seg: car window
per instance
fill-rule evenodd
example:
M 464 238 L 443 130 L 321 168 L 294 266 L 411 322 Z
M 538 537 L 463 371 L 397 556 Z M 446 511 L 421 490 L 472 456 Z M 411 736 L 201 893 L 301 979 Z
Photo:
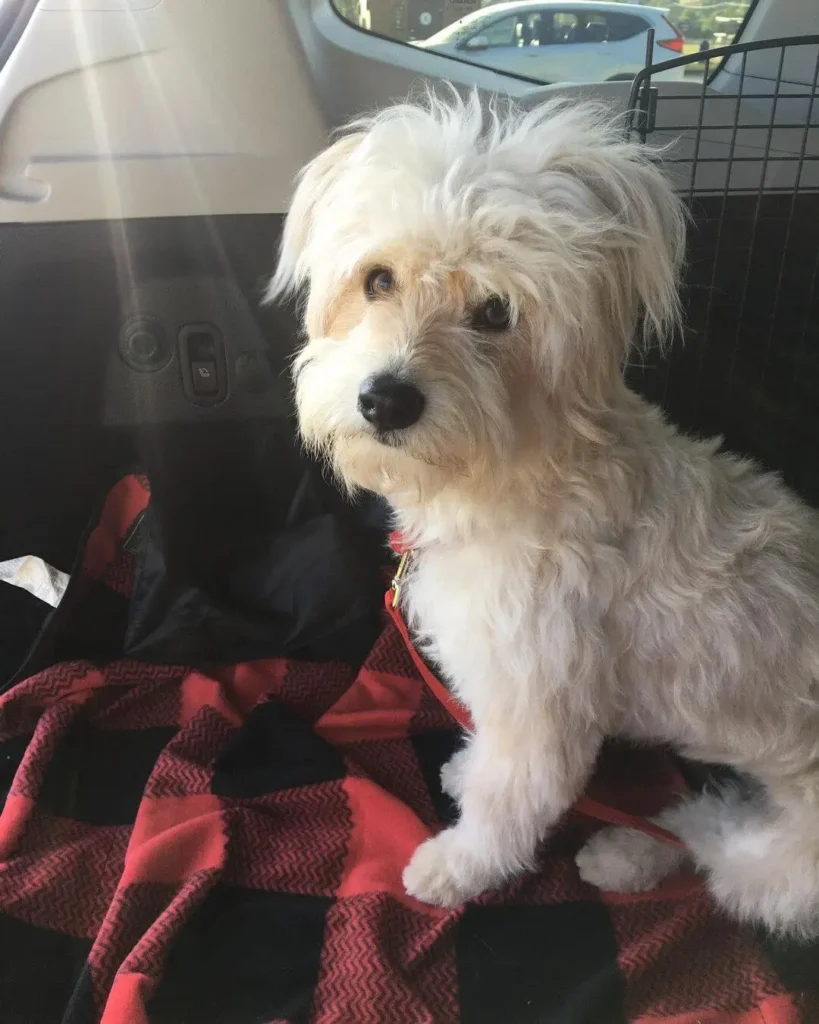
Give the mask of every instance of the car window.
M 504 46 L 510 46 L 519 42 L 518 31 L 518 19 L 514 15 L 493 22 L 481 21 L 477 29 L 470 35 L 469 39 L 482 38 L 486 40 L 489 47 Z
M 557 11 L 553 14 L 552 23 L 552 42 L 559 44 L 574 42 L 577 34 L 580 23 L 578 16 L 573 12 Z
M 587 15 L 582 16 L 580 20 L 580 25 L 577 31 L 579 41 L 591 43 L 609 41 L 609 28 L 607 14 L 604 12 L 592 12 Z
M 431 0 L 331 0 L 341 16 L 359 28 L 460 61 L 491 68 L 499 72 L 547 83 L 622 80 L 632 78 L 644 66 L 647 29 L 655 28 L 655 62 L 732 42 L 756 0 L 709 0 L 708 4 L 681 0 L 651 4 L 587 0 L 581 5 L 565 0 Z M 665 73 L 679 80 L 701 77 L 702 65 Z
M 424 38 L 428 44 L 454 44 L 478 33 L 479 27 L 489 24 L 489 19 L 486 13 L 479 11 L 473 12 L 447 25 L 436 32 L 432 33 L 423 31 L 433 23 L 431 14 L 427 11 L 422 11 L 418 16 L 418 23 L 421 27 L 420 35 L 409 34 L 409 41 L 419 38 Z M 406 41 L 393 32 L 382 31 L 381 33 L 399 41 Z M 362 23 L 362 27 L 370 28 L 372 20 L 370 16 L 370 23 Z M 435 19 L 438 24 L 443 18 Z
M 649 26 L 648 22 L 638 15 L 609 12 L 605 15 L 607 30 L 607 40 L 612 41 L 618 41 L 631 38 L 647 30 Z

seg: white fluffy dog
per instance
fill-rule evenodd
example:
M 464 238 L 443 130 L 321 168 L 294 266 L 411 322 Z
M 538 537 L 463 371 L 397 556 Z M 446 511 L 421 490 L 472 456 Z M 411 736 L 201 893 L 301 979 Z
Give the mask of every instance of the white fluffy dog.
M 598 107 L 552 103 L 526 113 L 472 96 L 398 105 L 358 123 L 306 168 L 291 205 L 271 297 L 308 284 L 305 317 L 308 339 L 294 365 L 301 432 L 350 489 L 367 488 L 386 497 L 415 554 L 402 601 L 419 641 L 471 713 L 476 731 L 443 772 L 444 785 L 460 804 L 459 821 L 418 848 L 403 876 L 407 890 L 422 901 L 452 907 L 533 866 L 539 844 L 585 787 L 604 735 L 671 743 L 687 757 L 730 765 L 760 782 L 757 799 L 710 791 L 664 813 L 660 822 L 683 837 L 718 901 L 738 916 L 795 934 L 819 929 L 819 521 L 774 478 L 706 443 L 682 436 L 622 382 L 621 367 L 639 331 L 667 332 L 678 320 L 678 274 L 684 249 L 685 219 L 680 203 L 645 147 L 626 141 L 620 126 Z M 682 853 L 640 833 L 604 828 L 576 858 L 582 878 L 605 889 L 648 889 L 679 865 Z

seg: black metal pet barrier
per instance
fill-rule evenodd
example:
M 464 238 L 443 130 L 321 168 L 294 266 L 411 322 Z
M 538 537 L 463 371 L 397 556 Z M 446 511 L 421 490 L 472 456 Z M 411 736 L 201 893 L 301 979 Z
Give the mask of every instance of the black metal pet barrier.
M 685 344 L 673 346 L 669 358 L 650 352 L 644 364 L 627 368 L 634 387 L 665 406 L 674 421 L 701 435 L 724 434 L 727 447 L 753 455 L 768 467 L 781 471 L 788 483 L 816 506 L 819 501 L 819 316 L 819 35 L 735 44 L 647 66 L 634 80 L 630 100 L 630 131 L 644 141 L 665 148 L 662 161 L 686 198 L 692 215 L 685 297 L 686 309 Z M 664 73 L 678 68 L 703 70 L 699 80 L 666 81 Z

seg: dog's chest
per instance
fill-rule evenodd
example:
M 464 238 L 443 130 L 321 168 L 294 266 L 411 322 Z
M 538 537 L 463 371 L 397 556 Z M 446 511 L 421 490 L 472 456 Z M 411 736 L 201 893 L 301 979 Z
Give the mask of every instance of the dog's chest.
M 464 697 L 472 679 L 485 678 L 487 672 L 506 671 L 514 644 L 519 641 L 530 613 L 534 583 L 532 568 L 512 550 L 499 546 L 470 545 L 458 549 L 432 548 L 417 556 L 405 590 L 406 610 L 413 629 L 423 649 L 437 661 L 450 681 Z

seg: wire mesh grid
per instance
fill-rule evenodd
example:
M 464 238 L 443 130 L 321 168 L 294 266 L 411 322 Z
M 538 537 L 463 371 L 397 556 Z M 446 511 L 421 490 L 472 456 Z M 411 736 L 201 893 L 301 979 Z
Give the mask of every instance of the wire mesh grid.
M 684 345 L 674 345 L 668 358 L 652 353 L 642 365 L 628 368 L 632 384 L 667 408 L 674 421 L 699 434 L 723 434 L 729 447 L 752 455 L 779 472 L 810 501 L 819 502 L 819 256 L 819 35 L 727 46 L 645 68 L 632 83 L 630 130 L 650 144 L 665 147 L 663 162 L 688 203 L 692 215 L 685 291 L 686 323 Z

